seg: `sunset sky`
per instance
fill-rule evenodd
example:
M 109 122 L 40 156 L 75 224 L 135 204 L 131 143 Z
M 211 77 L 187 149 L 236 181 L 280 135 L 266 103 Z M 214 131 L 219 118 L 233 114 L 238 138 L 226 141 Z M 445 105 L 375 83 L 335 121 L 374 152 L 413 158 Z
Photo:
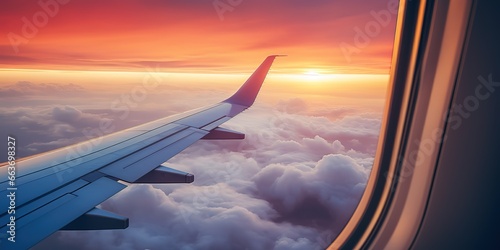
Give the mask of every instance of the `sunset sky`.
M 322 249 L 332 241 L 349 218 L 362 192 L 372 164 L 385 100 L 395 27 L 397 2 L 390 0 L 365 1 L 359 0 L 216 0 L 212 1 L 184 0 L 84 0 L 8 0 L 0 2 L 0 99 L 0 124 L 2 136 L 15 135 L 18 139 L 20 156 L 32 155 L 89 139 L 81 132 L 104 121 L 113 122 L 113 132 L 156 119 L 223 100 L 233 93 L 269 54 L 287 54 L 275 61 L 254 106 L 228 123 L 227 127 L 244 132 L 248 138 L 235 142 L 200 141 L 165 164 L 193 173 L 197 179 L 192 185 L 133 185 L 106 202 L 101 207 L 131 218 L 130 226 L 127 230 L 99 232 L 59 232 L 45 240 L 35 249 L 157 249 L 169 243 L 173 249 L 271 249 Z M 153 90 L 143 91 L 142 86 L 149 81 L 160 83 Z M 116 106 L 127 108 L 126 116 L 116 112 Z M 213 174 L 223 171 L 231 180 Z M 136 204 L 148 204 L 147 211 Z
M 10 1 L 2 1 L 0 12 L 1 30 L 3 34 L 0 46 L 0 62 L 2 68 L 119 71 L 141 71 L 141 67 L 158 65 L 166 72 L 214 72 L 218 73 L 245 72 L 252 69 L 255 62 L 270 54 L 287 54 L 291 57 L 275 67 L 277 71 L 298 74 L 314 69 L 326 73 L 367 73 L 388 74 L 393 35 L 392 30 L 396 16 L 390 15 L 390 23 L 379 23 L 369 12 L 388 11 L 388 1 L 330 1 L 326 0 L 312 1 L 229 1 L 239 3 L 234 7 L 224 1 L 169 0 L 85 1 L 72 0 L 65 4 L 48 4 L 46 8 L 34 1 Z M 353 45 L 357 27 L 363 31 L 370 21 L 378 22 L 380 30 L 369 25 L 374 37 L 368 36 L 367 47 L 359 47 L 359 53 L 353 53 L 348 62 L 341 50 L 341 42 Z M 23 28 L 28 23 L 36 29 Z M 46 0 L 39 2 L 58 3 L 54 0 Z

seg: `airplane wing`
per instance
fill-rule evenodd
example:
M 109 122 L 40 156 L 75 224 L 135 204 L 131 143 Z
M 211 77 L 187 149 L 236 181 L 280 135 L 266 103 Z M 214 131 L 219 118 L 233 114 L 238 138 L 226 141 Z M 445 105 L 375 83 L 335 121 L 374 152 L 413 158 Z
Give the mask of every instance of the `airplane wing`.
M 189 183 L 194 181 L 193 175 L 160 165 L 200 139 L 244 139 L 243 134 L 218 127 L 252 105 L 273 62 L 277 55 L 267 57 L 264 61 L 233 96 L 217 104 L 164 118 L 105 136 L 17 161 L 14 181 L 7 162 L 0 167 L 0 226 L 0 249 L 27 249 L 58 230 L 87 230 L 120 229 L 127 228 L 129 219 L 95 207 L 127 186 L 118 181 L 130 183 Z

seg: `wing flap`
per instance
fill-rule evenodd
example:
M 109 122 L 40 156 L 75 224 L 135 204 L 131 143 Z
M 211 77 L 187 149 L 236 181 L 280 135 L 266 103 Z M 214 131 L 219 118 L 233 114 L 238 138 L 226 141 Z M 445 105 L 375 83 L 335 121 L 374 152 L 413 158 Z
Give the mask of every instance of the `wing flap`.
M 158 166 L 205 136 L 209 132 L 202 130 L 193 128 L 189 128 L 162 141 L 140 151 L 135 154 L 123 158 L 98 171 L 111 176 L 129 182 L 134 182 Z
M 230 120 L 231 118 L 232 117 L 225 116 L 221 118 L 201 128 L 202 129 L 208 131 L 214 130 L 215 129 L 220 125 Z
M 70 193 L 88 184 L 88 182 L 83 180 L 78 180 L 74 182 L 60 188 L 25 205 L 17 208 L 15 211 L 15 216 L 19 219 L 33 211 L 61 197 L 66 194 Z M 10 214 L 6 213 L 0 218 L 0 225 L 6 225 L 10 219 Z

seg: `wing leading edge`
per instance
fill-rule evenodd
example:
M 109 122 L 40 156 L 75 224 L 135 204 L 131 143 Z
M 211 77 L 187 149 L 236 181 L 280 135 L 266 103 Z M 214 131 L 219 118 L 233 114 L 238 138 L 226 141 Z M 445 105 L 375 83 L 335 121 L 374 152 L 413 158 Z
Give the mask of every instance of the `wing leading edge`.
M 119 229 L 128 227 L 128 219 L 94 207 L 126 187 L 117 181 L 132 183 L 188 183 L 194 181 L 194 176 L 162 165 L 166 161 L 200 139 L 244 139 L 244 134 L 218 127 L 222 124 L 251 106 L 255 100 L 274 60 L 279 55 L 273 55 L 267 57 L 236 93 L 227 99 L 217 104 L 164 118 L 102 137 L 18 161 L 14 191 L 9 183 L 6 162 L 0 168 L 0 197 L 8 197 L 0 200 L 0 207 L 7 208 L 15 204 L 15 215 L 4 210 L 0 215 L 0 249 L 27 249 L 58 230 L 86 230 Z M 15 193 L 15 201 L 7 199 L 11 193 Z

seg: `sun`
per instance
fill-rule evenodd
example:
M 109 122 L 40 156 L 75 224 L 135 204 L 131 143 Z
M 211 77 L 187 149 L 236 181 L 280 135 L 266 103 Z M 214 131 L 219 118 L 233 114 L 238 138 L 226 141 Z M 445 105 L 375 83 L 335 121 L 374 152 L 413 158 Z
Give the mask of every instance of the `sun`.
M 319 71 L 313 70 L 309 70 L 304 73 L 304 75 L 305 79 L 309 81 L 317 81 L 321 79 L 321 74 L 317 72 Z

